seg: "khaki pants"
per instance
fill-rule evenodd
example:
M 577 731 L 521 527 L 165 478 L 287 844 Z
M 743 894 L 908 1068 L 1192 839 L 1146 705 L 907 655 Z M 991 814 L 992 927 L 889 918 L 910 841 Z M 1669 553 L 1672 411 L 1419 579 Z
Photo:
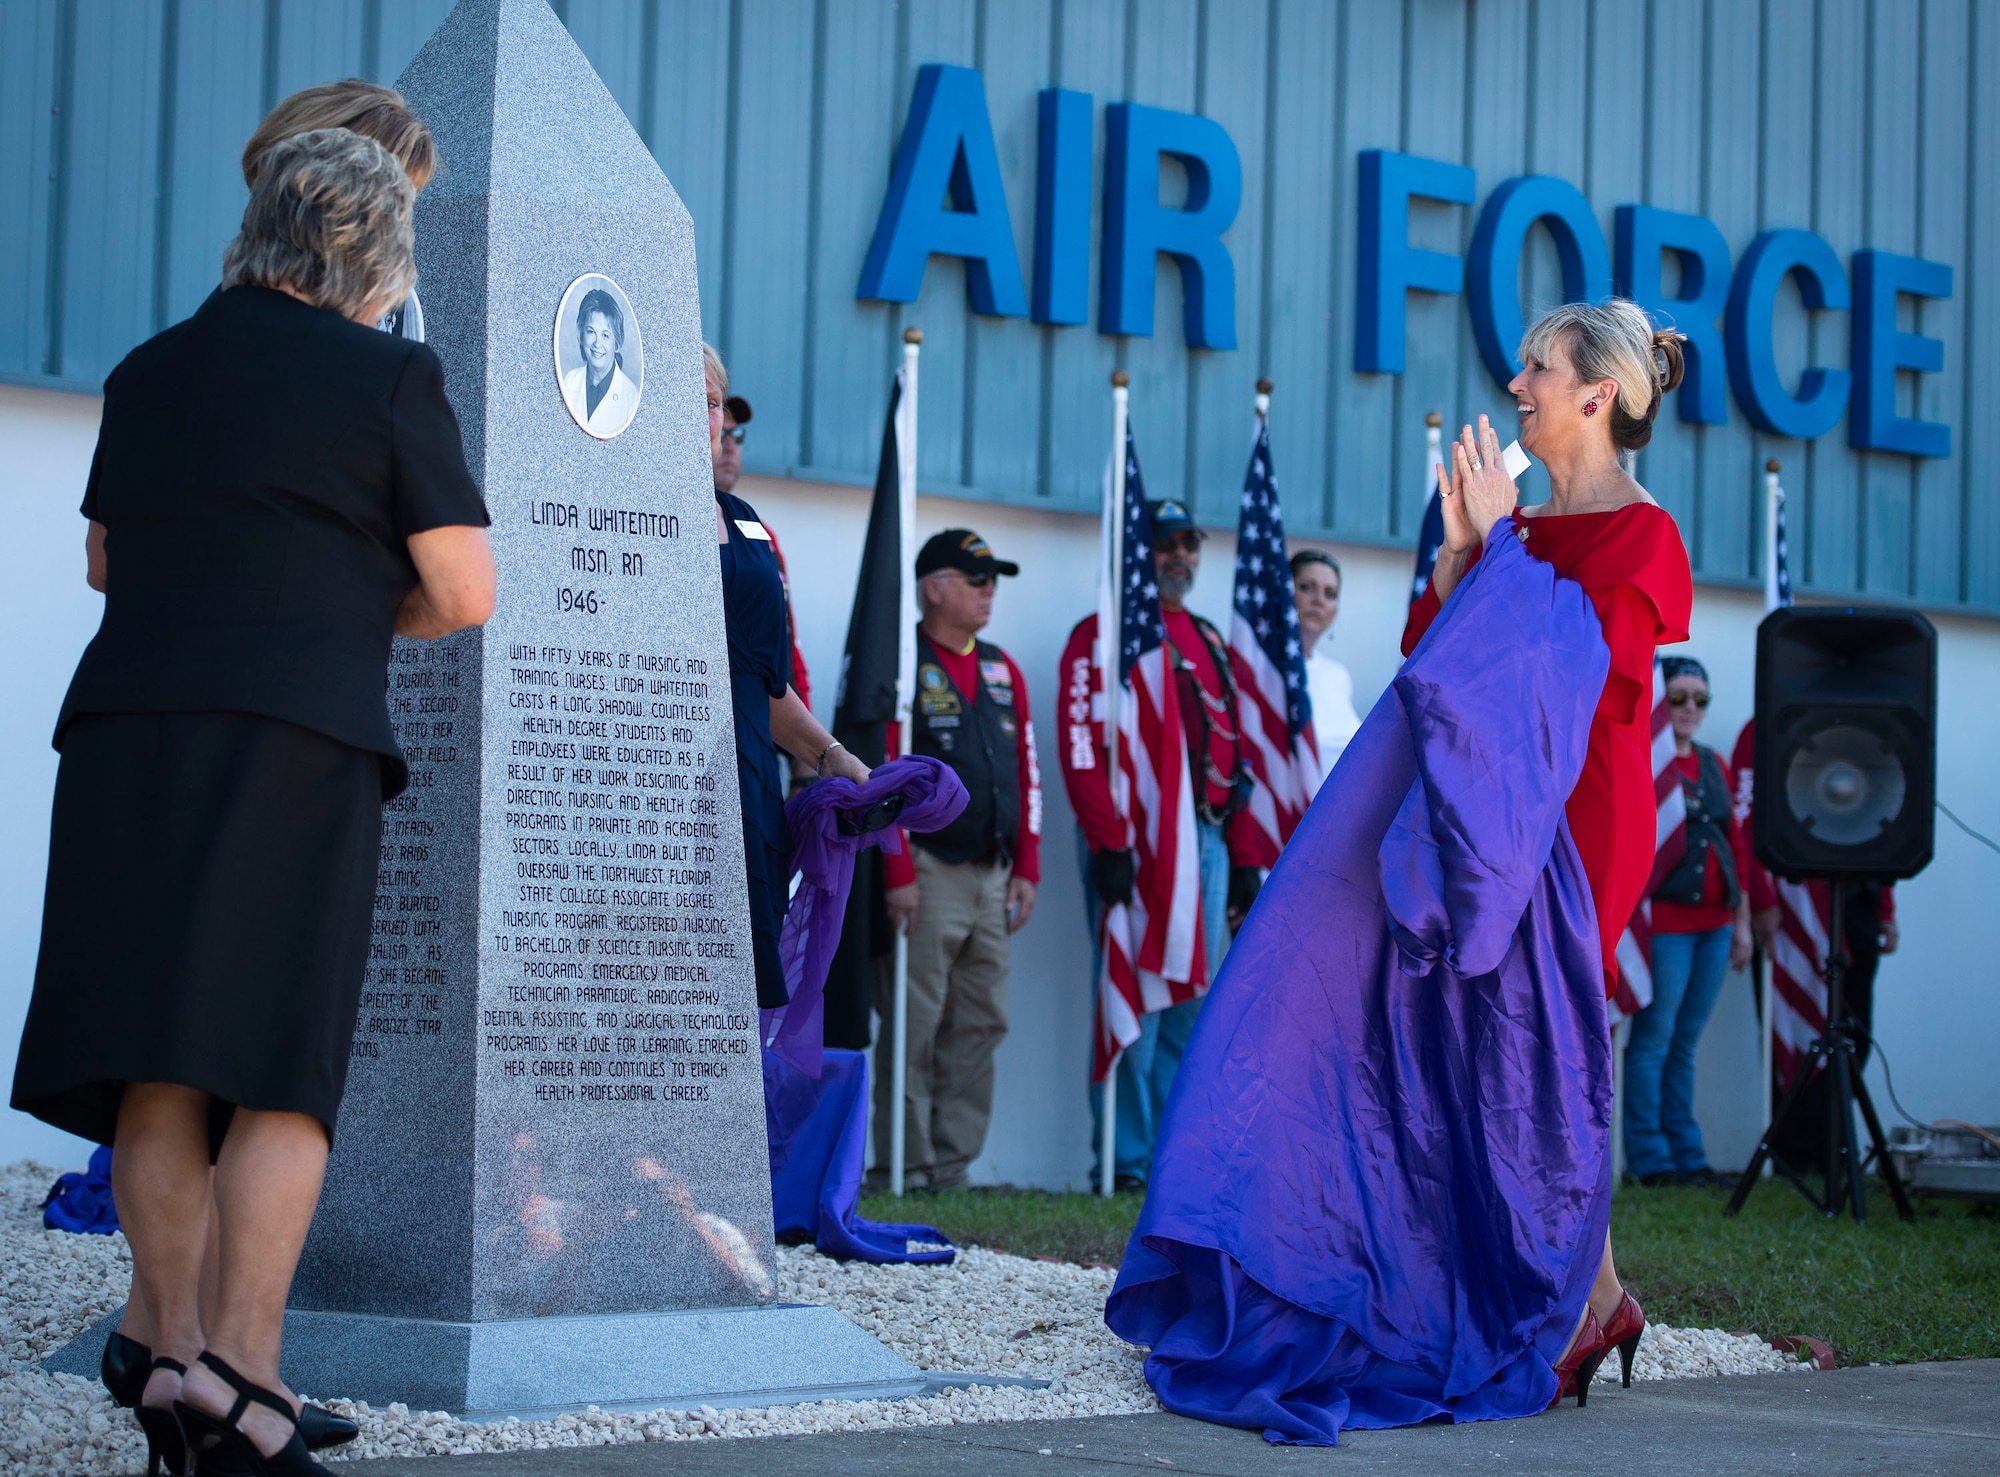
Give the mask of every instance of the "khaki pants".
M 1006 1034 L 1006 990 L 1009 950 L 1005 899 L 1012 868 L 1000 862 L 947 864 L 916 847 L 913 852 L 920 899 L 909 942 L 907 1019 L 911 1045 L 904 1103 L 906 1184 L 943 1190 L 964 1185 L 969 1164 L 982 1150 L 991 1118 L 995 1050 Z M 876 1179 L 886 1176 L 889 1165 L 894 1024 L 893 956 L 881 961 L 875 992 L 880 1022 L 874 1065 Z

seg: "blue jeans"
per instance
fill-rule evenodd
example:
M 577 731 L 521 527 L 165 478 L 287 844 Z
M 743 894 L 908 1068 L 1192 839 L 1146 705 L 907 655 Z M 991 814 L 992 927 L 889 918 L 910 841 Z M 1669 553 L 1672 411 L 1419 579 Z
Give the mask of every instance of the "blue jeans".
M 1707 1167 L 1701 1132 L 1693 1113 L 1696 1049 L 1721 990 L 1728 964 L 1732 929 L 1726 926 L 1704 932 L 1654 935 L 1652 942 L 1653 1001 L 1633 1019 L 1626 1048 L 1623 1113 L 1626 1167 L 1635 1176 L 1675 1171 L 1686 1173 Z
M 1141 1035 L 1121 1054 L 1116 1071 L 1115 1174 L 1145 1179 L 1149 1175 L 1157 1126 L 1202 1003 L 1200 998 L 1140 1017 Z M 1208 977 L 1212 984 L 1229 946 L 1227 911 L 1229 859 L 1221 825 L 1197 822 L 1199 879 Z M 1100 902 L 1089 880 L 1089 846 L 1079 826 L 1078 847 L 1092 947 L 1091 987 L 1094 1000 L 1101 976 Z M 1101 1175 L 1102 1086 L 1092 1083 L 1088 1094 L 1091 1107 L 1093 1158 Z

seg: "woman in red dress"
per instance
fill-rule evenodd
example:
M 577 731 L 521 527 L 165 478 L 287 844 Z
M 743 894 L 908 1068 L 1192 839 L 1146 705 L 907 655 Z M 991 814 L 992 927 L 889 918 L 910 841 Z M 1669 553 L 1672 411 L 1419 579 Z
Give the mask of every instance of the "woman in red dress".
M 1607 999 L 1617 983 L 1616 945 L 1646 890 L 1656 849 L 1656 806 L 1650 757 L 1652 672 L 1656 646 L 1687 640 L 1692 596 L 1690 563 L 1675 522 L 1632 477 L 1620 455 L 1646 446 L 1663 396 L 1680 382 L 1683 367 L 1679 335 L 1655 331 L 1641 308 L 1615 298 L 1600 305 L 1568 304 L 1539 319 L 1521 343 L 1524 368 L 1508 387 L 1517 400 L 1521 445 L 1546 466 L 1552 487 L 1549 502 L 1518 508 L 1514 483 L 1502 466 L 1500 440 L 1484 416 L 1453 445 L 1451 470 L 1439 472 L 1445 535 L 1429 588 L 1411 610 L 1402 645 L 1407 657 L 1481 551 L 1493 526 L 1507 519 L 1530 552 L 1582 587 L 1598 613 L 1611 664 L 1594 716 L 1585 766 L 1565 809 L 1597 910 Z M 1612 1345 L 1619 1347 L 1627 1382 L 1644 1315 L 1617 1281 L 1608 1240 L 1599 1276 L 1563 1371 L 1572 1371 Z

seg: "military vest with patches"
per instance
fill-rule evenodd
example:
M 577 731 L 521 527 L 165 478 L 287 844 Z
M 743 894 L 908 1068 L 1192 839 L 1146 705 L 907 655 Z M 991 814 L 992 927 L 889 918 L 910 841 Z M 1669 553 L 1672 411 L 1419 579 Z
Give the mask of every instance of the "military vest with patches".
M 934 655 L 935 647 L 919 632 L 919 657 L 912 721 L 912 752 L 941 760 L 955 771 L 970 797 L 965 811 L 946 829 L 913 837 L 928 853 L 947 863 L 1011 859 L 1021 820 L 1017 706 L 1010 666 L 999 646 L 977 642 L 978 701 L 969 701 Z

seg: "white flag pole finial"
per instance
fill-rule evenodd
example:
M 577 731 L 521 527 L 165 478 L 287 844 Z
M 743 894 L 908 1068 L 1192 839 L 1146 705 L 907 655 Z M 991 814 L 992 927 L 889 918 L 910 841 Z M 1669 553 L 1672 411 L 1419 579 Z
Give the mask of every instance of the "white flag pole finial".
M 1254 405 L 1256 414 L 1260 420 L 1268 417 L 1271 396 L 1273 389 L 1272 381 L 1266 377 L 1256 381 Z
M 900 756 L 910 754 L 912 743 L 912 708 L 915 680 L 915 591 L 914 584 L 918 366 L 922 329 L 905 328 L 897 422 L 899 489 L 899 542 L 901 599 L 896 704 Z M 892 1064 L 889 1180 L 892 1195 L 904 1195 L 907 1142 L 908 1022 L 909 937 L 906 929 L 897 929 L 894 940 L 893 973 L 892 1038 L 895 1044 Z
M 1779 527 L 1784 496 L 1780 480 L 1781 463 L 1773 457 L 1765 463 L 1765 502 L 1763 568 L 1767 612 L 1778 608 L 1784 601 L 1779 579 Z

